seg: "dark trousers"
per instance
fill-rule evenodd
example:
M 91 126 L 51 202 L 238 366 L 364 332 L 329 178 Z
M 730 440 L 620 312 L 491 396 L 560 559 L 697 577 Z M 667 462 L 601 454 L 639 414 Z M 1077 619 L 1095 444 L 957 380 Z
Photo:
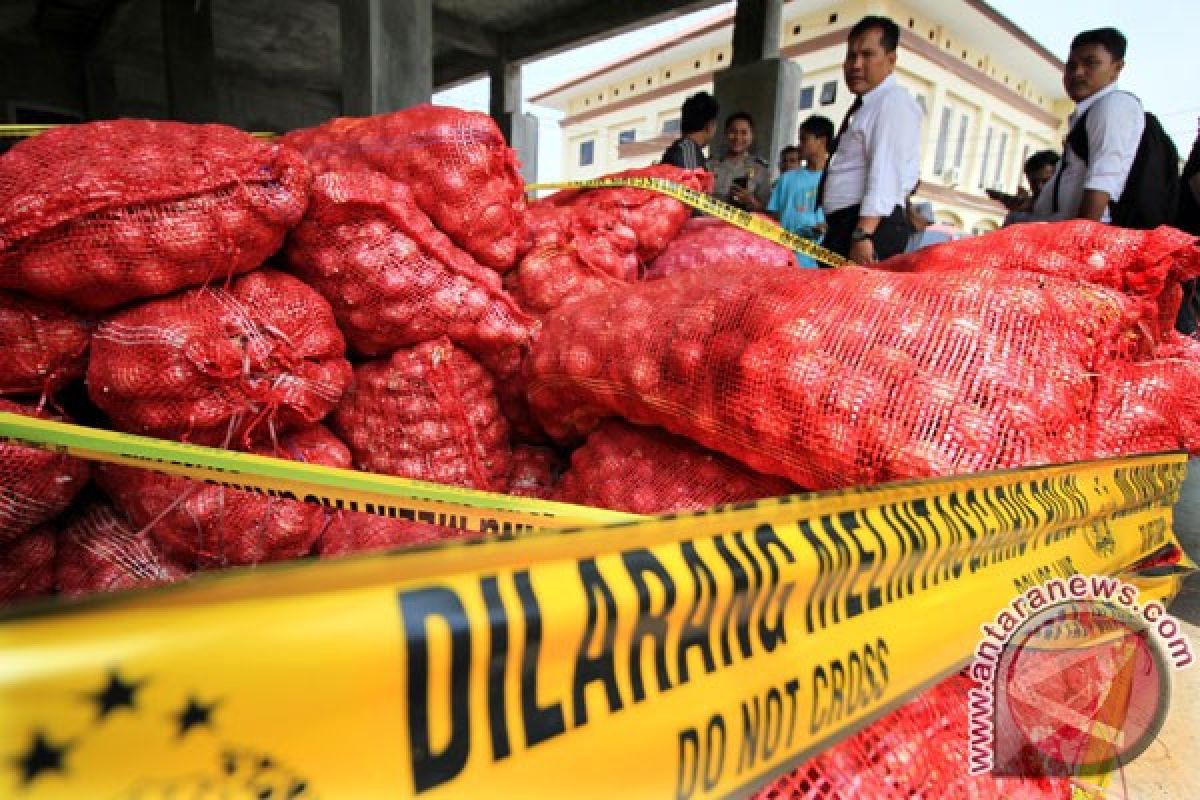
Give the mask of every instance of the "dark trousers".
M 903 206 L 896 206 L 891 214 L 881 220 L 872 238 L 875 251 L 879 260 L 904 252 L 912 230 Z M 860 213 L 860 206 L 857 205 L 826 214 L 827 232 L 823 242 L 823 246 L 844 257 L 848 257 L 851 245 L 851 234 L 856 227 Z

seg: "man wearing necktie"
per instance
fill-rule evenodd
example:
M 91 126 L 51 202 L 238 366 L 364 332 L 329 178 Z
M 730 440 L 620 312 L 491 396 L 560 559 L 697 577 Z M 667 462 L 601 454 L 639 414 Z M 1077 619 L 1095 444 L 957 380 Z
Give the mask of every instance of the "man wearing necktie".
M 818 191 L 818 201 L 824 210 L 828 226 L 824 246 L 859 264 L 869 264 L 904 251 L 910 232 L 904 203 L 919 179 L 920 135 L 922 112 L 910 93 L 897 83 L 894 73 L 900 29 L 891 19 L 867 15 L 850 30 L 843 74 L 849 90 L 856 96 L 834 142 L 833 154 Z

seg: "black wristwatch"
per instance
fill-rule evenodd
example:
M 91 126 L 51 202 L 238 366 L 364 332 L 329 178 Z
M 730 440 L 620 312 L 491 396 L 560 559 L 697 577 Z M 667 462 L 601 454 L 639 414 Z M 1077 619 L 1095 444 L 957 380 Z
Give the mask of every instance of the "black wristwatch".
M 856 227 L 852 232 L 851 237 L 850 236 L 852 242 L 860 242 L 866 240 L 873 240 L 873 233 L 868 232 L 860 227 Z

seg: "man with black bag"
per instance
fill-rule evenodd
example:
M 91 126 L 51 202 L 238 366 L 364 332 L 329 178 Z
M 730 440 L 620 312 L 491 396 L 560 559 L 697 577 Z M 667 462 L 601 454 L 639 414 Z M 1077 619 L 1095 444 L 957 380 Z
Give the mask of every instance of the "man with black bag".
M 904 251 L 911 233 L 904 204 L 919 179 L 920 131 L 923 113 L 909 92 L 899 85 L 894 75 L 899 37 L 899 27 L 890 19 L 869 15 L 858 22 L 849 33 L 844 69 L 845 84 L 856 97 L 834 141 L 831 159 L 818 188 L 817 204 L 824 209 L 828 228 L 823 245 L 859 264 L 870 264 Z
M 1069 118 L 1069 130 L 1062 157 L 1054 176 L 1035 202 L 1033 217 L 1040 220 L 1089 219 L 1130 228 L 1148 229 L 1174 222 L 1179 196 L 1178 152 L 1154 115 L 1145 112 L 1137 97 L 1118 88 L 1117 81 L 1125 63 L 1126 37 L 1113 27 L 1082 32 L 1073 39 L 1063 78 L 1064 89 L 1077 106 Z

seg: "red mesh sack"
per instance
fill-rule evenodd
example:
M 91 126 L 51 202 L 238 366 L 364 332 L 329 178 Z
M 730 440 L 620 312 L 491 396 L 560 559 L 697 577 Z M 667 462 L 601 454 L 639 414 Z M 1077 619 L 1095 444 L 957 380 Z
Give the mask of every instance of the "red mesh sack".
M 61 513 L 87 483 L 90 471 L 86 462 L 62 454 L 0 442 L 0 543 L 10 541 Z M 0 411 L 34 417 L 53 418 L 45 412 L 0 399 Z
M 633 426 L 618 420 L 608 420 L 592 433 L 586 442 L 572 454 L 570 467 L 563 476 L 558 498 L 565 502 L 642 514 L 706 509 L 720 504 L 787 495 L 795 492 L 796 487 L 785 479 L 759 474 L 728 458 L 707 450 L 687 440 L 658 429 Z
M 568 190 L 555 193 L 542 202 L 564 207 L 604 209 L 614 213 L 629 228 L 635 232 L 638 240 L 637 257 L 642 264 L 649 264 L 663 251 L 691 216 L 691 209 L 679 201 L 659 192 L 633 188 L 613 188 L 608 189 Z M 712 192 L 713 175 L 705 170 L 687 170 L 669 165 L 655 165 L 620 172 L 605 177 L 617 178 L 632 177 L 648 177 L 664 179 L 704 193 Z
M 53 593 L 55 584 L 56 533 L 49 527 L 41 526 L 11 541 L 0 542 L 0 606 L 25 599 Z
M 445 234 L 482 264 L 504 272 L 513 266 L 523 249 L 527 235 L 524 218 L 526 203 L 516 155 L 507 145 L 498 127 L 488 115 L 449 107 L 422 105 L 395 112 L 359 119 L 336 119 L 320 126 L 287 134 L 282 140 L 305 154 L 316 173 L 366 168 L 377 170 L 408 185 L 420 207 Z
M 998 777 L 988 774 L 976 776 L 969 775 L 968 718 L 970 679 L 957 674 L 845 740 L 825 750 L 796 769 L 752 795 L 752 800 L 907 800 L 918 798 L 970 798 L 974 800 L 1066 800 L 1073 795 L 1069 779 Z
M 255 433 L 307 426 L 319 421 L 335 406 L 352 374 L 344 355 L 345 344 L 328 303 L 313 289 L 292 276 L 263 269 L 240 278 L 228 289 L 201 288 L 127 309 L 103 321 L 94 334 L 87 379 L 90 398 L 123 430 L 208 444 L 247 443 Z
M 101 592 L 107 592 L 178 581 L 186 577 L 188 572 L 164 557 L 153 540 L 143 531 L 136 531 L 107 504 L 91 504 L 65 526 L 59 538 L 56 565 L 56 585 L 61 594 L 72 597 Z
M 408 187 L 375 172 L 326 173 L 316 178 L 308 214 L 292 233 L 287 249 L 289 262 L 297 273 L 328 300 L 350 345 L 364 355 L 375 356 L 445 335 L 486 362 L 503 358 L 503 351 L 528 347 L 530 320 L 503 290 L 496 272 L 483 267 L 436 229 L 415 203 Z
M 57 128 L 18 143 L 0 161 L 0 288 L 12 288 L 88 310 L 108 309 L 131 300 L 166 294 L 184 287 L 215 281 L 255 268 L 280 247 L 286 232 L 303 215 L 311 176 L 302 156 L 289 148 L 262 141 L 227 126 L 144 120 L 111 120 Z
M 353 383 L 331 418 L 334 431 L 348 444 L 357 466 L 362 470 L 484 490 L 504 491 L 509 465 L 508 425 L 499 410 L 491 376 L 465 352 L 444 338 L 395 352 L 389 359 L 367 363 L 355 369 Z
M 547 448 L 523 445 L 513 447 L 506 492 L 510 495 L 546 499 L 556 499 L 556 492 L 557 477 L 560 471 L 559 459 L 553 450 Z
M 141 469 L 107 465 L 98 469 L 97 481 L 118 508 L 137 529 L 145 529 L 171 561 L 203 569 L 292 559 L 308 554 L 329 523 L 332 513 L 317 505 L 218 486 Z M 349 451 L 334 435 L 320 425 L 279 436 L 277 446 L 263 445 L 253 449 L 258 454 L 348 469 L 352 465 Z
M 545 316 L 542 335 L 531 356 L 530 406 L 551 435 L 565 437 L 589 431 L 602 416 L 619 415 L 635 423 L 659 425 L 767 473 L 786 476 L 799 485 L 819 489 L 1074 460 L 1089 455 L 1094 374 L 1153 348 L 1141 331 L 1143 305 L 1116 291 L 1045 275 L 985 269 L 937 273 L 896 274 L 858 268 L 803 270 L 728 266 L 632 285 L 571 304 Z
M 1072 220 L 1058 223 L 1034 223 L 1007 227 L 985 235 L 936 245 L 886 260 L 877 266 L 899 272 L 937 272 L 949 270 L 987 268 L 1022 270 L 1090 282 L 1158 303 L 1162 306 L 1160 316 L 1166 323 L 1156 325 L 1159 335 L 1171 330 L 1182 294 L 1177 284 L 1200 273 L 1200 250 L 1195 245 L 1196 237 L 1166 226 L 1151 230 L 1124 229 L 1087 220 Z
M 742 263 L 776 267 L 797 266 L 792 251 L 762 237 L 715 218 L 698 217 L 689 219 L 663 252 L 646 268 L 644 278 L 648 280 L 657 280 L 680 271 L 704 269 L 726 263 Z
M 506 276 L 505 284 L 521 307 L 535 314 L 545 313 L 563 304 L 596 292 L 602 292 L 638 278 L 637 235 L 614 212 L 603 208 L 559 206 L 543 201 L 532 206 L 530 211 L 532 246 L 515 271 Z
M 0 292 L 0 394 L 49 394 L 83 375 L 86 364 L 86 354 L 91 334 L 89 326 L 82 318 L 56 305 L 15 293 Z
M 379 551 L 428 545 L 461 539 L 470 535 L 467 531 L 420 521 L 387 518 L 370 514 L 351 512 L 339 512 L 317 544 L 317 552 L 324 558 L 331 558 L 355 553 Z

